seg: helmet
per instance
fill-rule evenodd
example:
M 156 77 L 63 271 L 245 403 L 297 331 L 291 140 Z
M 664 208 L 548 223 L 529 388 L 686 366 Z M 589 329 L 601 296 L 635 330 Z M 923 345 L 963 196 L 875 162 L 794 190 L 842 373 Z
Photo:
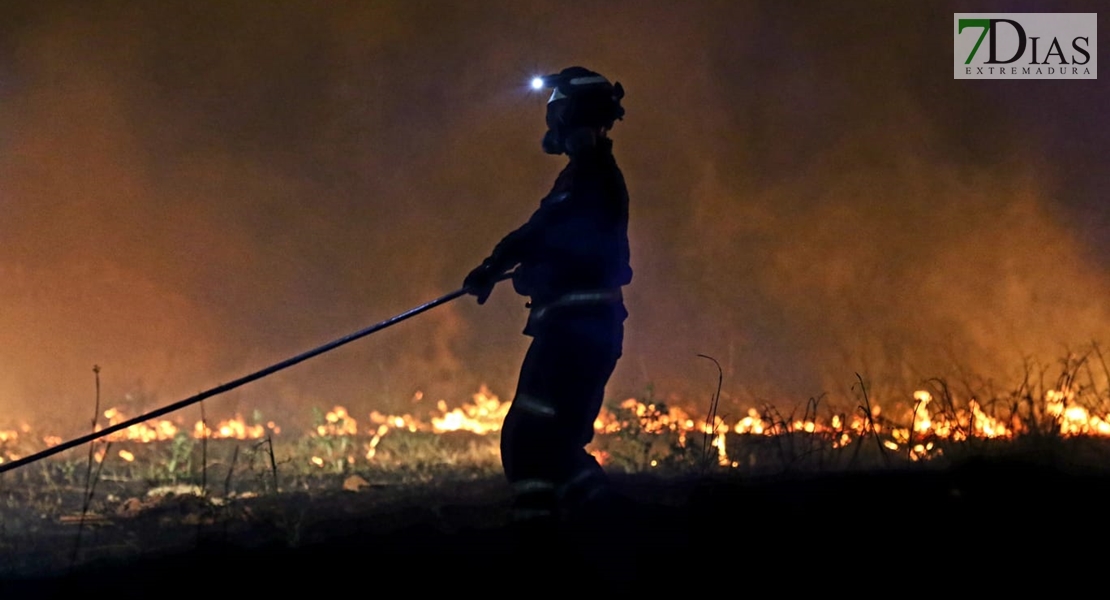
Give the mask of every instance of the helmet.
M 610 129 L 616 121 L 623 118 L 624 110 L 619 101 L 624 97 L 623 86 L 618 82 L 612 85 L 604 76 L 579 66 L 571 66 L 555 74 L 547 75 L 535 81 L 536 87 L 554 88 L 548 101 L 546 118 L 548 130 L 543 137 L 543 151 L 552 154 L 563 154 L 575 146 L 575 142 L 584 137 L 592 138 L 596 129 Z

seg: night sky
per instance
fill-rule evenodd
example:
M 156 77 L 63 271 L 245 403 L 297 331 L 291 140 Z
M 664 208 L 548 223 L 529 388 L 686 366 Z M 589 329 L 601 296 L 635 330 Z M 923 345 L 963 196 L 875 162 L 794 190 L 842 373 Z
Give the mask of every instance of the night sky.
M 502 236 L 528 218 L 566 160 L 541 153 L 546 95 L 528 90 L 529 77 L 581 64 L 625 85 L 627 116 L 613 128 L 614 150 L 630 187 L 633 269 L 625 352 L 608 390 L 614 398 L 642 394 L 647 386 L 700 411 L 716 387 L 716 369 L 699 352 L 722 362 L 727 413 L 770 402 L 787 409 L 817 395 L 848 399 L 857 374 L 892 399 L 934 376 L 990 379 L 1007 390 L 1028 357 L 1047 365 L 1094 339 L 1110 345 L 1109 76 L 1094 81 L 969 81 L 952 79 L 952 12 L 1038 10 L 1034 2 L 559 2 L 4 2 L 0 7 L 0 424 L 25 418 L 70 428 L 91 418 L 95 363 L 101 367 L 104 401 L 140 412 L 234 379 L 454 290 Z M 268 415 L 307 415 L 307 407 L 344 404 L 354 413 L 416 410 L 414 391 L 458 405 L 483 383 L 508 400 L 526 345 L 524 300 L 505 285 L 482 307 L 468 297 L 207 403 L 210 415 L 257 409 Z M 1099 2 L 1052 2 L 1056 12 L 1098 12 Z

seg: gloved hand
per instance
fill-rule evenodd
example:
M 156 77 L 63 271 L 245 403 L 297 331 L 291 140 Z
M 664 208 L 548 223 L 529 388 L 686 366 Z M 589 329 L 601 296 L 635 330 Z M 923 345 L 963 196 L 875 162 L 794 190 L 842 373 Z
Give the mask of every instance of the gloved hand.
M 471 271 L 464 280 L 463 286 L 469 294 L 476 296 L 478 304 L 481 305 L 485 303 L 497 282 L 500 275 L 501 274 L 488 263 L 484 262 Z

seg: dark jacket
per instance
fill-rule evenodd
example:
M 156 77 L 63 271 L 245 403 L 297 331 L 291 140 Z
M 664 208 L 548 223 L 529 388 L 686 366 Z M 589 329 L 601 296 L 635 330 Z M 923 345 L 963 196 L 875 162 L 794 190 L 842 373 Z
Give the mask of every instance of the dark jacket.
M 533 313 L 572 294 L 600 291 L 616 291 L 631 282 L 630 252 L 627 232 L 629 198 L 624 178 L 613 156 L 611 139 L 600 138 L 595 146 L 572 155 L 568 164 L 557 177 L 552 189 L 526 223 L 503 238 L 486 261 L 499 273 L 516 267 L 513 285 L 518 293 L 531 297 Z

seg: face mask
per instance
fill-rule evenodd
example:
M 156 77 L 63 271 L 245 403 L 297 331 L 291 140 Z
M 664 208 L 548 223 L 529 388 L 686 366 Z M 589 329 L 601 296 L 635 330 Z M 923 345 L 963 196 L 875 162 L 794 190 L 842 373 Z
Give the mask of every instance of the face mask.
M 546 117 L 545 117 L 548 130 L 544 135 L 541 143 L 544 153 L 556 155 L 565 153 L 565 146 L 561 134 L 563 116 L 566 109 L 566 100 L 561 101 L 557 100 L 550 102 L 547 106 Z
M 556 132 L 549 129 L 543 136 L 541 144 L 543 151 L 548 154 L 557 155 L 565 153 L 565 149 L 562 141 Z

